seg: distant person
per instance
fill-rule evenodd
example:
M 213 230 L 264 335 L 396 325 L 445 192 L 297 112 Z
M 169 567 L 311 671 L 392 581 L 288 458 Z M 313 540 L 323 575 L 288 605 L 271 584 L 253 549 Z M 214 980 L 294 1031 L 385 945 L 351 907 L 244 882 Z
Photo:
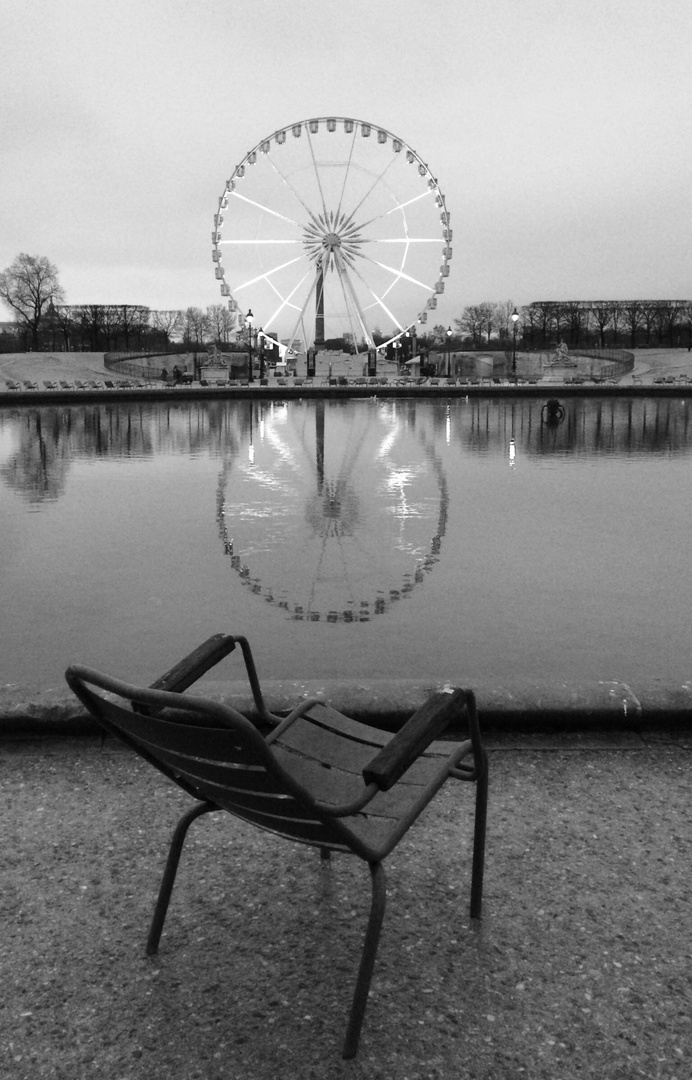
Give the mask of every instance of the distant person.
M 179 383 L 182 377 L 182 373 L 179 367 L 176 364 L 173 369 L 174 382 Z
M 168 379 L 168 372 L 165 366 L 162 370 L 161 373 L 161 380 L 165 383 Z

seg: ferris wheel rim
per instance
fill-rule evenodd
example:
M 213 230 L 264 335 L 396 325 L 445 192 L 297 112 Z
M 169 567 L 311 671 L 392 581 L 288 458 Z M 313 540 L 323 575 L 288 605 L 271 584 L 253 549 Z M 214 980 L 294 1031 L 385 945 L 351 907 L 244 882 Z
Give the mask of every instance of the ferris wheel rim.
M 278 128 L 245 154 L 226 182 L 214 220 L 212 256 L 216 265 L 216 274 L 231 311 L 246 317 L 235 294 L 261 281 L 276 293 L 279 305 L 264 324 L 269 330 L 286 306 L 298 311 L 291 344 L 297 339 L 298 328 L 304 327 L 305 312 L 314 295 L 317 307 L 316 284 L 309 288 L 301 308 L 293 302 L 293 295 L 303 284 L 307 273 L 289 295 L 283 295 L 271 280 L 272 276 L 295 264 L 313 261 L 313 266 L 336 269 L 343 296 L 345 316 L 351 326 L 358 326 L 368 347 L 384 348 L 426 322 L 428 311 L 436 309 L 438 295 L 444 292 L 444 278 L 449 275 L 449 262 L 452 257 L 450 219 L 445 197 L 429 166 L 410 144 L 383 126 L 350 117 L 317 116 Z M 246 170 L 277 146 L 284 146 L 290 133 L 295 139 L 305 133 L 322 204 L 315 212 L 293 187 L 293 193 L 307 216 L 307 225 L 237 191 L 237 183 L 245 178 Z M 415 167 L 427 189 L 402 203 L 392 194 L 393 204 L 388 213 L 399 210 L 403 223 L 403 235 L 394 237 L 354 237 L 355 227 L 349 226 L 357 211 L 381 182 L 398 154 L 403 153 L 408 164 Z M 392 158 L 347 217 L 340 212 L 349 169 L 364 167 L 351 161 L 358 134 L 368 138 L 374 135 L 378 145 L 391 143 Z M 319 170 L 325 163 L 316 161 L 312 137 L 325 128 L 330 134 L 342 127 L 344 133 L 352 136 L 349 160 L 345 164 L 342 194 L 335 212 L 328 210 Z M 288 237 L 222 239 L 223 213 L 231 196 L 287 223 L 304 234 Z M 288 257 L 255 277 L 230 286 L 226 280 L 220 245 L 282 246 Z M 354 245 L 381 244 L 401 245 L 401 257 L 387 262 L 372 257 L 370 261 L 391 277 L 390 285 L 379 293 L 370 287 L 356 268 L 354 251 L 366 262 L 368 258 L 356 247 L 346 248 L 336 230 L 343 229 L 345 235 L 349 228 L 348 242 Z M 418 237 L 409 235 L 405 211 L 407 207 L 431 194 L 439 211 L 440 230 L 438 237 Z M 413 245 L 426 243 L 442 244 L 442 263 L 432 284 L 405 272 L 406 261 Z M 403 281 L 425 290 L 428 297 L 409 318 L 390 309 L 385 298 Z M 395 329 L 376 346 L 373 336 L 375 330 L 358 300 L 352 277 L 360 277 L 361 290 L 372 295 L 365 311 L 374 310 L 390 319 Z M 285 246 L 301 246 L 301 252 L 293 258 Z M 271 163 L 278 175 L 282 175 L 272 158 Z

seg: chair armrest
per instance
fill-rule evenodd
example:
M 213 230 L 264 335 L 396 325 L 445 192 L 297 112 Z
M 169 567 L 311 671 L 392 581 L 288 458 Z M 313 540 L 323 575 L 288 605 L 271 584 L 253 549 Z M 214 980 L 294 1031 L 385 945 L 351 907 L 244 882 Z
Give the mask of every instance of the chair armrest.
M 413 715 L 394 737 L 384 746 L 361 772 L 366 784 L 375 783 L 383 791 L 389 790 L 424 751 L 444 730 L 452 719 L 462 711 L 466 704 L 466 690 L 449 688 L 434 694 Z
M 173 692 L 182 692 L 191 685 L 235 648 L 235 641 L 233 637 L 217 633 L 199 646 L 158 679 L 150 685 L 151 689 Z

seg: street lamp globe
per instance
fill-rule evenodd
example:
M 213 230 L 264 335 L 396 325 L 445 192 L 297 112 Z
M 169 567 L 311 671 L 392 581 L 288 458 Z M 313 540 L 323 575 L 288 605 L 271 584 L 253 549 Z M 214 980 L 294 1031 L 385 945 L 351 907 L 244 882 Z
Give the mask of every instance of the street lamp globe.
M 512 366 L 512 374 L 516 382 L 516 349 L 517 327 L 517 323 L 519 319 L 519 315 L 515 307 L 511 317 L 513 324 L 513 343 Z

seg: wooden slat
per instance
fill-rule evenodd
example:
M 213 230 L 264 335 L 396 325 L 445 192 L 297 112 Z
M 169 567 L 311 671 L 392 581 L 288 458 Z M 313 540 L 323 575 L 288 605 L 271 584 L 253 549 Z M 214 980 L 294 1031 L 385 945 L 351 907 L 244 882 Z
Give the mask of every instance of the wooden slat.
M 363 791 L 364 783 L 361 776 L 335 768 L 327 768 L 314 761 L 275 745 L 274 749 L 277 761 L 294 780 L 309 791 L 319 801 L 336 804 L 345 803 L 355 798 Z M 372 815 L 397 820 L 407 813 L 412 800 L 418 796 L 420 785 L 400 783 L 387 793 L 379 792 L 363 811 L 367 815 Z M 437 762 L 435 771 L 439 771 L 440 766 Z
M 334 733 L 313 724 L 301 718 L 285 731 L 274 745 L 285 746 L 298 751 L 308 757 L 333 767 L 337 767 L 347 772 L 359 774 L 373 755 L 373 747 L 349 739 L 345 739 Z
M 233 638 L 222 634 L 216 634 L 211 637 L 178 663 L 161 677 L 151 684 L 151 689 L 180 692 L 185 690 L 222 659 L 235 649 L 235 643 Z
M 392 738 L 391 733 L 373 727 L 352 719 L 324 704 L 320 703 L 311 707 L 306 714 L 319 725 L 335 732 L 340 735 L 349 737 L 372 747 L 383 746 Z
M 372 760 L 379 748 L 344 737 L 337 733 L 311 723 L 309 719 L 301 718 L 285 731 L 273 747 L 284 746 L 294 750 L 312 759 L 348 773 L 362 777 L 362 771 Z M 440 759 L 421 757 L 402 779 L 402 783 L 425 785 L 436 775 L 440 764 Z
M 310 708 L 306 715 L 320 725 L 339 734 L 350 737 L 374 747 L 386 745 L 394 736 L 392 732 L 379 729 L 362 723 L 344 715 L 321 703 Z M 428 756 L 434 755 L 448 757 L 454 747 L 454 740 L 437 740 L 432 742 L 424 753 Z
M 180 774 L 190 782 L 195 784 L 207 799 L 215 803 L 226 807 L 258 814 L 267 819 L 275 818 L 279 820 L 289 822 L 294 820 L 318 824 L 321 820 L 297 800 L 283 792 L 262 792 L 231 788 L 226 785 L 218 785 L 208 781 L 198 780 L 184 772 Z
M 188 754 L 179 754 L 166 749 L 156 748 L 156 757 L 166 764 L 172 771 L 183 772 L 193 778 L 245 790 L 260 790 L 269 792 L 283 790 L 279 785 L 279 781 L 262 766 L 244 762 L 240 763 L 211 761 Z
M 318 846 L 323 846 L 337 847 L 341 850 L 348 851 L 350 847 L 336 829 L 322 823 L 313 821 L 285 820 L 275 816 L 262 815 L 256 811 L 231 805 L 226 806 L 223 802 L 219 801 L 219 805 L 234 815 L 265 830 L 279 835 L 285 838 Z
M 406 772 L 433 740 L 447 728 L 452 719 L 457 717 L 465 707 L 466 695 L 464 690 L 457 689 L 450 691 L 444 691 L 431 695 L 421 708 L 417 710 L 401 729 L 377 754 L 362 771 L 366 783 L 375 783 L 384 791 L 388 791 Z

